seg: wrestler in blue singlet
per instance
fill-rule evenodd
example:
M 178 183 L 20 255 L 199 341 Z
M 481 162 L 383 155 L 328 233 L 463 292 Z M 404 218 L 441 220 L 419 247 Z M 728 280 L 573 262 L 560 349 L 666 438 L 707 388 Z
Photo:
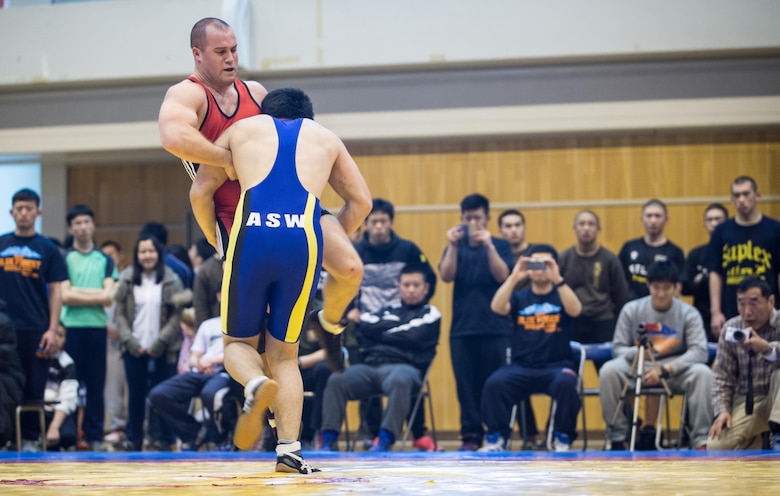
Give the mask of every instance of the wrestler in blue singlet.
M 319 199 L 305 189 L 299 181 L 295 160 L 298 136 L 303 120 L 299 119 L 291 121 L 274 119 L 279 140 L 277 157 L 269 174 L 258 184 L 241 193 L 229 242 L 222 291 L 223 296 L 221 309 L 223 332 L 231 336 L 241 338 L 255 336 L 262 331 L 267 305 L 271 306 L 268 327 L 273 338 L 290 343 L 298 342 L 307 306 L 317 286 L 322 262 L 322 240 Z

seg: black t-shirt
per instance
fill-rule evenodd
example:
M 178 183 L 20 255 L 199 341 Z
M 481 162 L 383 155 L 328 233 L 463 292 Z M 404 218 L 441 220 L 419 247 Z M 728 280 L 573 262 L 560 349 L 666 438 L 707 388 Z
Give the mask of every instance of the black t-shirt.
M 503 335 L 508 336 L 510 332 L 510 325 L 508 319 L 493 312 L 490 308 L 490 303 L 496 291 L 503 281 L 497 282 L 490 271 L 487 249 L 483 246 L 471 247 L 464 243 L 460 243 L 457 248 L 457 268 L 454 280 L 451 337 L 482 335 Z M 499 255 L 503 260 L 511 271 L 513 258 L 511 248 L 507 241 L 493 237 L 492 241 Z
M 512 293 L 510 300 L 510 317 L 514 326 L 512 346 L 512 362 L 528 367 L 537 368 L 560 366 L 572 367 L 572 356 L 570 342 L 572 335 L 572 318 L 565 312 L 557 287 L 547 294 L 539 295 L 533 293 L 530 288 Z
M 618 257 L 625 274 L 629 290 L 629 301 L 649 295 L 649 290 L 647 286 L 647 268 L 652 262 L 670 261 L 678 267 L 680 281 L 685 277 L 685 257 L 682 249 L 670 241 L 656 247 L 647 245 L 643 237 L 626 242 L 621 249 Z
M 719 225 L 713 233 L 708 247 L 705 260 L 710 271 L 722 276 L 721 309 L 727 319 L 738 316 L 736 288 L 745 277 L 756 276 L 766 281 L 774 292 L 776 306 L 780 304 L 777 281 L 778 269 L 780 262 L 780 222 L 764 215 L 759 223 L 749 226 L 741 226 L 732 218 Z
M 12 233 L 0 236 L 0 298 L 6 302 L 9 315 L 13 321 L 17 332 L 32 331 L 46 331 L 49 327 L 48 284 L 68 280 L 68 272 L 63 258 L 57 247 L 48 239 L 38 234 L 31 237 L 20 237 Z

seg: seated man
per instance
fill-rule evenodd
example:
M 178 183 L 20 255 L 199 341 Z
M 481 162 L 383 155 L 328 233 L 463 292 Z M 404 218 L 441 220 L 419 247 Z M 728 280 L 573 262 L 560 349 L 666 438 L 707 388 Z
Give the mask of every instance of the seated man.
M 14 439 L 15 409 L 22 401 L 25 378 L 18 353 L 16 332 L 12 320 L 6 312 L 6 303 L 0 298 L 0 449 L 4 448 L 10 441 Z
M 490 375 L 483 390 L 481 408 L 483 420 L 487 428 L 486 443 L 479 451 L 503 451 L 511 433 L 510 419 L 513 406 L 534 393 L 547 393 L 557 404 L 554 420 L 554 450 L 568 451 L 576 434 L 576 420 L 581 404 L 577 389 L 577 377 L 571 351 L 572 319 L 580 314 L 581 305 L 575 294 L 560 275 L 557 260 L 557 251 L 548 244 L 536 244 L 529 248 L 528 255 L 519 258 L 509 276 L 494 294 L 490 308 L 499 315 L 510 315 L 513 327 L 511 364 L 501 367 Z M 526 277 L 530 277 L 531 285 L 520 291 L 513 290 Z
M 227 435 L 235 425 L 237 414 L 234 404 L 234 397 L 241 398 L 241 387 L 231 379 L 224 367 L 224 348 L 220 317 L 214 317 L 203 322 L 197 331 L 192 346 L 189 360 L 191 371 L 184 374 L 173 376 L 154 387 L 149 394 L 149 403 L 172 428 L 177 437 L 184 443 L 184 449 L 197 450 L 204 442 L 214 442 L 218 447 L 229 446 Z M 192 415 L 190 407 L 191 401 L 199 396 L 207 414 L 204 419 L 206 429 L 202 431 L 203 424 Z
M 780 450 L 780 359 L 780 312 L 774 308 L 775 298 L 768 283 L 755 277 L 747 277 L 741 281 L 737 288 L 737 303 L 739 315 L 727 321 L 720 335 L 714 369 L 712 404 L 716 418 L 709 432 L 708 449 L 723 450 L 761 448 L 761 432 L 770 430 L 774 450 Z
M 58 402 L 54 405 L 46 407 L 45 415 L 46 421 L 46 437 L 47 449 L 65 449 L 75 446 L 77 439 L 77 431 L 76 412 L 77 408 L 79 383 L 77 379 L 76 369 L 73 359 L 64 349 L 66 338 L 66 329 L 60 322 L 55 333 L 56 339 L 55 353 L 52 357 L 50 362 L 44 398 L 48 402 Z
M 708 358 L 706 337 L 701 316 L 694 307 L 675 298 L 679 292 L 680 275 L 676 265 L 671 262 L 652 262 L 647 268 L 647 283 L 650 295 L 628 302 L 620 312 L 613 341 L 613 358 L 602 367 L 599 376 L 600 397 L 603 417 L 607 425 L 608 445 L 613 450 L 624 450 L 628 423 L 625 415 L 618 415 L 614 425 L 610 425 L 636 352 L 639 326 L 643 325 L 648 335 L 648 353 L 653 353 L 658 365 L 654 367 L 651 360 L 644 361 L 643 386 L 655 386 L 660 384 L 660 379 L 665 377 L 672 392 L 687 394 L 689 418 L 692 425 L 691 446 L 700 450 L 707 442 L 707 433 L 712 417 L 712 410 L 709 397 L 712 383 L 712 374 L 706 363 Z
M 340 429 L 346 413 L 347 401 L 367 398 L 376 394 L 385 394 L 388 398 L 377 442 L 370 450 L 375 451 L 388 451 L 399 436 L 411 405 L 413 395 L 422 387 L 422 377 L 434 358 L 439 338 L 441 314 L 438 309 L 425 303 L 429 289 L 424 268 L 414 265 L 407 265 L 401 272 L 399 286 L 402 305 L 386 307 L 371 313 L 363 313 L 357 331 L 365 341 L 363 362 L 349 367 L 342 373 L 331 375 L 324 392 L 322 432 L 322 450 L 335 451 Z

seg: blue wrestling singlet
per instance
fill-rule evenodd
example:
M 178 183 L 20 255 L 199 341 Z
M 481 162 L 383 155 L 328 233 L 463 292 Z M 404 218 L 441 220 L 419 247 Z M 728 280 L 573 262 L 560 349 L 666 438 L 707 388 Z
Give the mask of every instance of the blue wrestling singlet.
M 274 119 L 279 140 L 278 153 L 270 173 L 258 184 L 241 193 L 229 242 L 223 281 L 221 309 L 223 332 L 232 337 L 251 337 L 262 333 L 267 305 L 271 313 L 267 327 L 272 337 L 293 344 L 299 339 L 308 303 L 317 286 L 322 262 L 322 239 L 319 200 L 302 186 L 297 175 L 295 158 L 299 133 L 303 120 L 286 121 Z

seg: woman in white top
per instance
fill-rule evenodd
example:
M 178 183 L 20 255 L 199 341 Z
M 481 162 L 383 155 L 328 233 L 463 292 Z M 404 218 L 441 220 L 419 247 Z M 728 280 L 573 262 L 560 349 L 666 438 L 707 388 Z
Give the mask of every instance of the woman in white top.
M 164 262 L 164 248 L 154 237 L 143 235 L 136 241 L 132 270 L 120 277 L 120 283 L 115 296 L 117 329 L 124 349 L 123 357 L 128 389 L 128 421 L 126 449 L 142 450 L 146 399 L 149 389 L 176 373 L 176 364 L 181 343 L 180 310 L 175 303 L 174 295 L 184 290 L 181 281 Z M 163 442 L 174 440 L 169 428 L 161 423 L 159 432 L 149 432 Z

